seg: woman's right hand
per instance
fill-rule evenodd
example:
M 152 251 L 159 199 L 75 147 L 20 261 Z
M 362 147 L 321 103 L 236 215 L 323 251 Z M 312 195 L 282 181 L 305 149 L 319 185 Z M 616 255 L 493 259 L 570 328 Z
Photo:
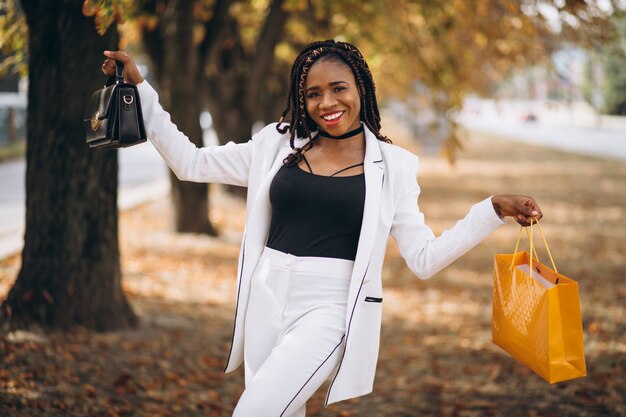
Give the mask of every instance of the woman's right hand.
M 104 62 L 101 68 L 104 73 L 109 76 L 115 76 L 115 61 L 120 61 L 124 66 L 124 77 L 125 81 L 134 84 L 140 84 L 144 79 L 139 71 L 139 70 L 132 57 L 125 50 L 120 50 L 118 51 L 104 51 L 104 55 L 108 58 Z

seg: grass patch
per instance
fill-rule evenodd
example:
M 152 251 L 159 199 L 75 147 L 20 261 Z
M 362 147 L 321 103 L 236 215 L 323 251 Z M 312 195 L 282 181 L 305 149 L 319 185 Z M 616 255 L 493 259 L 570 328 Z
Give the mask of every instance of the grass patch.
M 5 145 L 0 146 L 0 163 L 8 160 L 15 159 L 21 157 L 25 155 L 26 147 L 26 140 L 21 140 L 13 144 Z

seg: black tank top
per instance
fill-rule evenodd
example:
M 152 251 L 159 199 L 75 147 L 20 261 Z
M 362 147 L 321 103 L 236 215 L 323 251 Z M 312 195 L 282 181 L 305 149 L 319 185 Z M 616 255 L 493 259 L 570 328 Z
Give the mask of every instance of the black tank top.
M 279 169 L 270 186 L 269 196 L 272 208 L 272 216 L 267 247 L 298 256 L 308 256 L 337 258 L 351 260 L 355 259 L 362 221 L 365 196 L 365 183 L 364 174 L 349 176 L 322 176 L 307 172 L 296 165 L 291 167 L 284 166 Z

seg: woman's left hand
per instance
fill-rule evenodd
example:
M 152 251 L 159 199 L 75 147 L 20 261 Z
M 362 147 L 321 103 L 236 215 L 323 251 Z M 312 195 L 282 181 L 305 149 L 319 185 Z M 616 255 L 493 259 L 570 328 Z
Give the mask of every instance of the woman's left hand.
M 512 195 L 497 195 L 492 197 L 492 203 L 497 214 L 501 216 L 508 216 L 512 217 L 521 225 L 525 227 L 530 225 L 530 219 L 533 218 L 537 220 L 541 219 L 543 216 L 541 210 L 536 202 L 533 198 L 528 196 Z
M 116 51 L 104 51 L 104 54 L 107 58 L 102 65 L 101 69 L 106 74 L 110 76 L 115 76 L 116 66 L 115 61 L 120 61 L 124 66 L 124 77 L 125 81 L 136 85 L 144 81 L 144 79 L 141 74 L 131 55 L 123 50 Z

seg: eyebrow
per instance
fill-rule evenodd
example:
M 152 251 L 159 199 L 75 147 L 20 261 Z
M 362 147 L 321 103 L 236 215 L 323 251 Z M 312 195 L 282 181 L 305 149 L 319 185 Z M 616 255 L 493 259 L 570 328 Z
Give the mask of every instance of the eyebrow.
M 350 84 L 346 81 L 334 81 L 329 83 L 330 86 L 334 86 L 340 84 Z M 306 89 L 305 92 L 307 92 L 311 90 L 316 90 L 320 88 L 317 86 L 313 86 Z

